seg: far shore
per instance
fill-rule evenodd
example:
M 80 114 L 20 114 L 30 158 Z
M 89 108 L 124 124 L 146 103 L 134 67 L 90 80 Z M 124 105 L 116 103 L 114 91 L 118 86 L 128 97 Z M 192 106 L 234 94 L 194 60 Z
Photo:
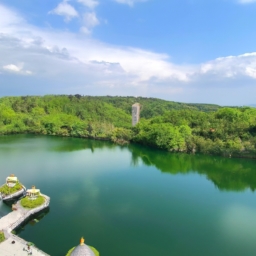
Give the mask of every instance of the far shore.
M 127 141 L 123 140 L 119 142 L 120 141 L 112 141 L 111 138 L 105 138 L 89 136 L 83 136 L 57 135 L 48 134 L 34 133 L 11 133 L 9 134 L 0 134 L 0 136 L 22 135 L 30 135 L 49 136 L 54 137 L 73 138 L 87 139 L 103 141 L 107 141 L 111 142 L 115 144 L 124 146 L 130 143 L 134 143 L 145 146 L 151 148 L 153 148 L 164 151 L 168 151 L 157 147 L 153 147 L 149 145 L 138 143 L 139 142 Z M 170 152 L 169 150 L 169 153 L 189 154 L 191 155 L 200 154 L 214 156 L 220 156 L 226 158 L 233 158 L 256 159 L 256 155 L 254 155 L 250 153 L 248 155 L 248 152 L 241 154 L 243 153 L 237 154 L 239 153 L 231 154 L 204 154 L 200 152 L 193 152 L 195 153 L 189 152 Z

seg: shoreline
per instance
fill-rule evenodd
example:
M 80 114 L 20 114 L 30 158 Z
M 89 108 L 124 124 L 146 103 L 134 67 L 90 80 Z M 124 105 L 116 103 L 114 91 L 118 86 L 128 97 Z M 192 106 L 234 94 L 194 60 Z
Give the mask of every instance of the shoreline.
M 236 153 L 232 153 L 231 155 L 226 153 L 220 154 L 214 154 L 208 153 L 210 154 L 199 152 L 188 152 L 182 151 L 184 152 L 176 151 L 170 151 L 157 147 L 155 147 L 145 144 L 132 141 L 124 141 L 124 140 L 120 142 L 118 140 L 114 141 L 110 138 L 105 138 L 89 136 L 76 136 L 64 135 L 66 136 L 61 135 L 57 135 L 38 133 L 11 133 L 7 134 L 0 134 L 0 136 L 22 135 L 49 136 L 53 137 L 68 138 L 74 138 L 85 139 L 103 141 L 108 141 L 120 146 L 126 146 L 126 145 L 131 143 L 141 145 L 146 147 L 155 149 L 171 153 L 175 153 L 176 154 L 178 153 L 191 155 L 195 155 L 199 154 L 211 156 L 219 156 L 225 158 L 231 158 L 250 159 L 256 159 L 256 155 L 252 155 L 251 153 L 247 154 L 248 153 L 242 154 L 240 155 Z

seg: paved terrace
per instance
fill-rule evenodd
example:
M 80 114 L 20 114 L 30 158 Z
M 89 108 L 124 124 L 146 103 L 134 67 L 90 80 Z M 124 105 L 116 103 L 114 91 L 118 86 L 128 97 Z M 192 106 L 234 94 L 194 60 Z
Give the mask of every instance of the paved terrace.
M 11 212 L 5 216 L 0 219 L 0 230 L 4 231 L 6 239 L 4 242 L 0 243 L 0 256 L 23 256 L 28 255 L 28 251 L 23 251 L 23 248 L 27 248 L 26 244 L 29 243 L 28 242 L 15 235 L 12 234 L 11 231 L 24 222 L 27 218 L 36 213 L 48 207 L 50 202 L 50 198 L 46 195 L 42 195 L 46 199 L 44 204 L 36 208 L 29 210 L 30 209 L 25 209 L 20 205 L 20 201 L 18 201 L 16 207 L 18 209 Z M 33 256 L 50 256 L 36 247 L 35 246 L 31 246 Z

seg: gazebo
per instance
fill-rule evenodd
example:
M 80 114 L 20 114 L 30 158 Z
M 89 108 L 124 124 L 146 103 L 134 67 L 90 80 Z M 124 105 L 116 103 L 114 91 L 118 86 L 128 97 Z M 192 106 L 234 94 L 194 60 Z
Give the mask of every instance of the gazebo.
M 6 178 L 6 185 L 11 188 L 12 187 L 13 187 L 17 184 L 18 180 L 18 178 L 13 174 L 12 174 Z
M 36 199 L 40 194 L 40 189 L 36 189 L 35 185 L 34 187 L 33 185 L 32 188 L 27 190 L 27 197 L 32 200 Z
M 93 247 L 89 246 L 84 243 L 84 239 L 83 236 L 80 240 L 80 244 L 72 249 L 68 252 L 67 256 L 99 256 L 99 252 Z

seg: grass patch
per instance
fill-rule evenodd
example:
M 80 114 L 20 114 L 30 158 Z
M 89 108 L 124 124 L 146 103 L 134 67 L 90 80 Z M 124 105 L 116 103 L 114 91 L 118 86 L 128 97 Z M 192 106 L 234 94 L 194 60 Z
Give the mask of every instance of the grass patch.
M 89 246 L 96 256 L 100 256 L 99 252 L 93 247 L 91 246 Z
M 66 256 L 70 256 L 72 252 L 75 248 L 74 246 L 72 249 L 70 249 L 66 255 Z
M 92 251 L 93 251 L 96 256 L 100 256 L 99 252 L 93 247 L 91 246 L 89 246 Z M 70 256 L 72 252 L 76 247 L 72 247 L 74 248 L 70 249 L 66 255 L 66 256 Z
M 0 233 L 0 242 L 3 242 L 5 240 L 5 236 L 3 232 L 1 230 Z
M 0 187 L 0 193 L 7 195 L 9 195 L 19 191 L 23 188 L 21 183 L 17 182 L 15 186 L 13 187 L 8 187 L 5 183 L 4 185 Z
M 26 208 L 35 208 L 41 205 L 45 202 L 45 198 L 42 196 L 38 196 L 37 198 L 33 200 L 29 199 L 29 197 L 22 198 L 20 202 L 23 207 Z

